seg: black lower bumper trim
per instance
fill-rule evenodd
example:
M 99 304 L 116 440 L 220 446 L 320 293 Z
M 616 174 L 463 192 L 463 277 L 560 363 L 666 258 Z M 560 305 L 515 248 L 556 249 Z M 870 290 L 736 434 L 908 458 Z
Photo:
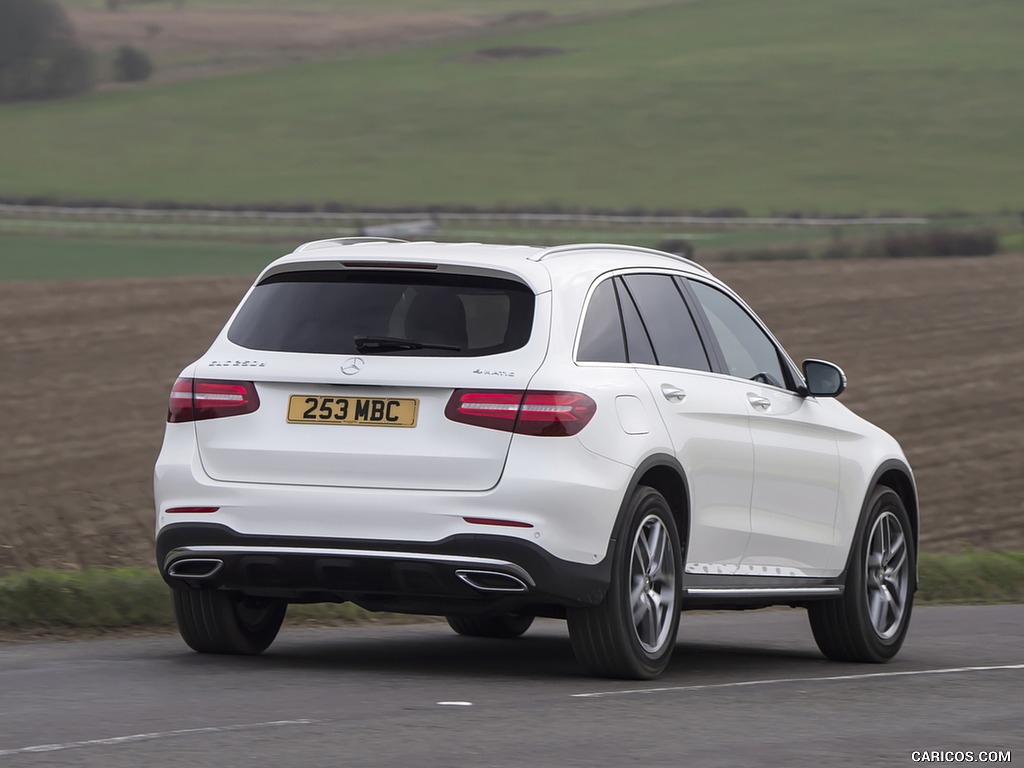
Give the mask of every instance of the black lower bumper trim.
M 274 537 L 240 534 L 222 525 L 181 523 L 163 528 L 157 538 L 157 559 L 163 579 L 174 588 L 192 587 L 231 589 L 255 595 L 282 597 L 294 602 L 354 602 L 371 609 L 421 613 L 466 613 L 509 612 L 534 608 L 594 605 L 602 600 L 611 577 L 605 562 L 588 566 L 559 559 L 532 543 L 511 537 L 464 534 L 429 543 L 294 537 Z M 200 576 L 177 577 L 168 572 L 189 573 L 189 559 L 223 562 L 207 579 L 202 568 L 192 569 Z M 465 579 L 466 571 L 495 575 Z

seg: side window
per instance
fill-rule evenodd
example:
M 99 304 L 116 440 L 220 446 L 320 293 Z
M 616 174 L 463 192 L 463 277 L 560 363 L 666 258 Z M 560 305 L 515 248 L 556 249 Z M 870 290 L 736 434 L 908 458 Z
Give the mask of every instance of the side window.
M 626 343 L 626 351 L 629 362 L 637 364 L 657 364 L 657 359 L 652 348 L 650 339 L 644 326 L 635 303 L 620 278 L 615 278 L 616 289 L 621 310 Z
M 690 284 L 706 314 L 722 352 L 730 375 L 782 387 L 787 386 L 778 351 L 772 341 L 743 307 L 725 293 L 704 283 L 691 280 Z
M 608 279 L 599 285 L 591 297 L 584 322 L 577 357 L 578 361 L 603 362 L 626 362 L 626 355 L 622 327 L 616 295 L 612 280 Z
M 628 275 L 623 278 L 625 284 L 636 305 L 653 346 L 653 351 L 659 365 L 706 371 L 711 371 L 708 357 L 692 317 L 671 275 Z

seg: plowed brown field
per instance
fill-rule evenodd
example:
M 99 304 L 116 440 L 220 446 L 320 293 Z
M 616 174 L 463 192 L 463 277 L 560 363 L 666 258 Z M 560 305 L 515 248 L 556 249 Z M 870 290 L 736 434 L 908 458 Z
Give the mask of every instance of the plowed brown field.
M 929 550 L 1024 548 L 1024 256 L 994 258 L 855 262 L 762 262 L 718 265 L 714 270 L 750 301 L 795 357 L 826 356 L 846 368 L 851 386 L 843 401 L 900 438 L 916 471 L 922 503 L 924 549 Z M 179 370 L 206 348 L 247 285 L 247 278 L 232 278 L 0 283 L 0 390 L 5 398 L 0 423 L 0 574 L 36 566 L 64 567 L 152 563 L 151 469 L 160 445 L 168 387 Z

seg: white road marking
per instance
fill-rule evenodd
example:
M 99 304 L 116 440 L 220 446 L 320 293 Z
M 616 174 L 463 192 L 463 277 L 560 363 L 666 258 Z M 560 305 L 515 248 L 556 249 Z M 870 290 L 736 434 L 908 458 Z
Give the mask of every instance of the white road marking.
M 464 701 L 439 701 L 436 705 L 445 706 L 462 706 L 464 707 L 473 706 L 472 702 Z
M 979 666 L 884 672 L 822 677 L 765 679 L 712 684 L 609 691 L 571 694 L 575 698 L 598 698 L 629 695 L 637 695 L 670 692 L 681 692 L 794 683 L 809 683 L 847 681 L 877 678 L 945 674 L 955 674 L 986 671 L 1009 670 L 1024 670 L 1024 664 L 1008 665 Z
M 147 733 L 72 742 L 37 745 L 19 748 L 0 750 L 0 757 L 17 755 L 21 754 L 54 752 L 94 746 L 107 746 L 199 734 L 210 734 L 278 727 L 314 724 L 321 721 L 309 719 L 300 719 L 220 726 L 216 726 Z

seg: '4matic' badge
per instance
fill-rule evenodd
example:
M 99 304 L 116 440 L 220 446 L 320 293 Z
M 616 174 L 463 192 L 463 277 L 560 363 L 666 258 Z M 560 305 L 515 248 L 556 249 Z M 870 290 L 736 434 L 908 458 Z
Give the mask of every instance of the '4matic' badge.
M 266 367 L 266 363 L 258 360 L 214 360 L 207 363 L 211 367 Z

